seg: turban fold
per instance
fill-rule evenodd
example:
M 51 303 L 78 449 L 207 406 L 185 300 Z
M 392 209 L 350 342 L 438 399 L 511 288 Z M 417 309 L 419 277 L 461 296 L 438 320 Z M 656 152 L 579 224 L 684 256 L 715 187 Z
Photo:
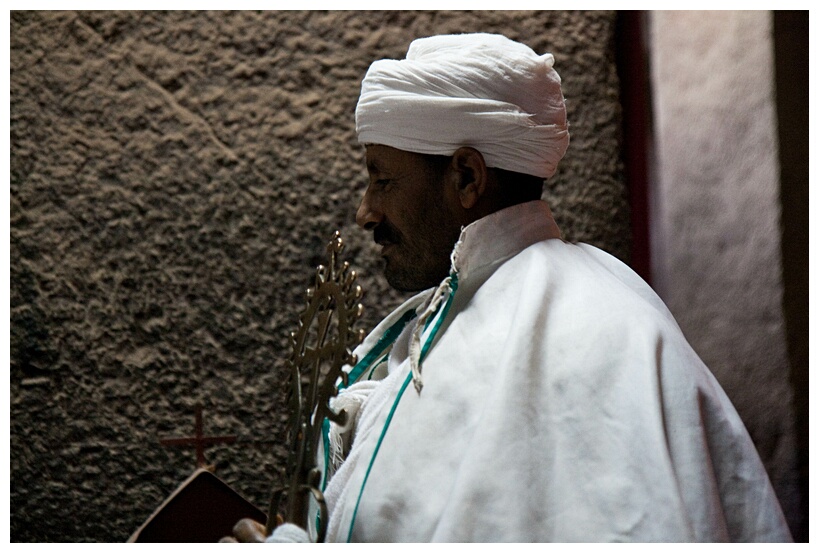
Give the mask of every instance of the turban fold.
M 361 144 L 380 144 L 422 154 L 450 155 L 463 146 L 470 146 L 481 152 L 488 166 L 547 178 L 552 176 L 569 143 L 565 105 L 552 54 L 537 55 L 531 48 L 500 35 L 472 34 L 434 36 L 413 41 L 404 60 L 378 60 L 371 65 L 362 83 L 361 93 L 356 110 L 356 131 Z

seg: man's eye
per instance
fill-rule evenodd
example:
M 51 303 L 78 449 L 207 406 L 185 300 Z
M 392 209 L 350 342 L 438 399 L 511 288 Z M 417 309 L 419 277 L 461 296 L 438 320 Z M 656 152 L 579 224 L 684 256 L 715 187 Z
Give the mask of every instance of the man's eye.
M 375 181 L 378 186 L 382 187 L 386 187 L 391 181 L 390 179 L 379 179 Z

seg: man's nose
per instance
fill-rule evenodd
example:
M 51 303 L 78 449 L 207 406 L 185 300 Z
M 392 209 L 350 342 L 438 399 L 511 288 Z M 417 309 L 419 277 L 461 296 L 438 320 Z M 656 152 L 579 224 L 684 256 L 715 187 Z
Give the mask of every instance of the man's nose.
M 364 195 L 358 208 L 356 215 L 356 221 L 359 226 L 366 230 L 371 230 L 383 220 L 383 214 L 373 203 L 371 195 L 368 190 Z

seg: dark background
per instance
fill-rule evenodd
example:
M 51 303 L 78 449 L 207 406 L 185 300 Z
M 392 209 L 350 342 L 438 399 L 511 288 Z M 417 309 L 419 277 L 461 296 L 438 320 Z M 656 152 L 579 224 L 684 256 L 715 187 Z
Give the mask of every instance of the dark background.
M 123 541 L 196 466 L 193 448 L 162 448 L 159 438 L 193 434 L 195 404 L 203 404 L 205 433 L 237 435 L 236 444 L 210 447 L 205 455 L 220 476 L 264 509 L 276 467 L 282 465 L 286 347 L 309 282 L 333 231 L 340 228 L 366 294 L 363 327 L 368 329 L 403 299 L 386 286 L 370 235 L 354 227 L 354 212 L 366 181 L 361 149 L 355 140 L 353 115 L 362 76 L 373 59 L 403 56 L 411 39 L 429 34 L 475 31 L 502 32 L 542 52 L 556 52 L 556 68 L 564 78 L 572 135 L 571 149 L 550 187 L 554 210 L 567 237 L 594 242 L 627 260 L 630 236 L 618 142 L 619 122 L 618 83 L 612 54 L 615 13 L 233 12 L 64 12 L 11 13 L 11 319 L 11 486 L 11 541 Z

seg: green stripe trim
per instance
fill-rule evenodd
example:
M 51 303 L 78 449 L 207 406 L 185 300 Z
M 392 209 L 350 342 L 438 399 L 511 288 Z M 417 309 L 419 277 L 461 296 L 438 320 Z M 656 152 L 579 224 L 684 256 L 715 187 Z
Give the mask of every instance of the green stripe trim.
M 329 435 L 330 427 L 330 421 L 325 417 L 322 422 L 322 433 L 324 449 L 324 471 L 322 484 L 321 488 L 322 492 L 325 491 L 327 483 L 327 474 L 329 473 L 330 459 L 329 461 L 330 449 Z
M 425 357 L 432 344 L 437 333 L 448 314 L 454 297 L 458 287 L 458 282 L 457 273 L 452 273 L 450 276 L 450 286 L 451 288 L 449 296 L 441 311 L 440 316 L 436 317 L 435 324 L 427 340 L 422 348 L 419 358 L 421 362 Z
M 370 352 L 349 371 L 348 385 L 340 384 L 338 388 L 340 390 L 345 388 L 351 384 L 356 382 L 366 370 L 384 351 L 388 347 L 395 341 L 408 322 L 417 315 L 414 308 L 404 313 L 399 320 L 390 327 L 382 336 Z
M 339 391 L 356 382 L 374 360 L 378 359 L 395 340 L 410 320 L 416 316 L 415 309 L 409 309 L 384 333 L 370 352 L 350 371 L 347 386 L 342 383 L 337 387 Z M 326 417 L 322 422 L 322 437 L 324 448 L 324 470 L 322 476 L 321 490 L 325 492 L 328 482 L 328 476 L 330 468 L 330 445 L 329 440 L 330 422 Z M 319 528 L 320 521 L 319 510 L 316 517 L 316 528 Z M 375 367 L 369 373 L 371 377 Z
M 412 373 L 409 373 L 402 386 L 392 406 L 380 435 L 366 472 L 356 504 L 353 514 L 348 535 L 346 541 L 349 543 L 351 539 L 355 521 L 363 492 L 371 470 L 386 433 L 399 402 L 412 378 Z
M 388 354 L 384 354 L 376 363 L 374 363 L 372 367 L 369 371 L 367 375 L 366 380 L 372 380 L 373 375 L 375 370 L 383 364 L 388 362 Z
M 412 380 L 412 372 L 410 371 L 400 389 L 385 422 L 365 474 L 356 503 L 352 517 L 346 542 L 350 543 L 357 514 L 366 484 L 375 460 L 377 456 L 386 433 L 399 403 L 407 387 Z M 440 312 L 440 316 L 436 318 L 435 324 L 421 351 L 420 358 L 423 359 L 428 351 L 443 321 L 446 317 L 450 308 L 458 286 L 457 272 L 450 275 L 451 279 L 450 284 L 451 288 L 449 296 L 446 302 Z M 432 323 L 428 320 L 425 329 Z

